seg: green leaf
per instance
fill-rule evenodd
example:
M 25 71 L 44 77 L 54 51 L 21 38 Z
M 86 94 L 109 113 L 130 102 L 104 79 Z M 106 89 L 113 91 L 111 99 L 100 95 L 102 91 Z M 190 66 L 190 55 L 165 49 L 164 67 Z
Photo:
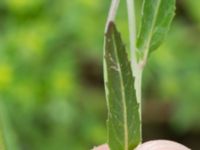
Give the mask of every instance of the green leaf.
M 150 52 L 158 48 L 162 42 L 164 38 L 170 27 L 170 25 L 174 16 L 175 12 L 175 1 L 177 0 L 144 0 L 142 12 L 141 26 L 137 40 L 137 44 L 136 45 L 138 49 L 139 50 L 144 52 L 144 51 Z
M 132 150 L 140 143 L 141 139 L 141 132 L 140 134 L 141 127 L 139 111 L 139 105 L 136 100 L 134 85 L 134 79 L 132 73 L 131 66 L 126 52 L 125 47 L 122 42 L 120 35 L 117 30 L 113 22 L 111 22 L 108 27 L 108 31 L 107 31 L 105 40 L 104 63 L 104 75 L 105 81 L 106 95 L 108 110 L 108 123 L 107 121 L 108 129 L 108 143 L 111 150 Z

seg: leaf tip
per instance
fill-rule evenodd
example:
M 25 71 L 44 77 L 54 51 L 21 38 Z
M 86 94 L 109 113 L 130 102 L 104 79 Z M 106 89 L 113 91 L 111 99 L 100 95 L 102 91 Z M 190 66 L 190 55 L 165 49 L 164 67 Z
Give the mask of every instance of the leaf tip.
M 114 28 L 115 30 L 115 23 L 112 21 L 111 20 L 108 24 L 107 29 L 105 34 L 106 36 L 110 34 L 110 32 L 111 34 Z

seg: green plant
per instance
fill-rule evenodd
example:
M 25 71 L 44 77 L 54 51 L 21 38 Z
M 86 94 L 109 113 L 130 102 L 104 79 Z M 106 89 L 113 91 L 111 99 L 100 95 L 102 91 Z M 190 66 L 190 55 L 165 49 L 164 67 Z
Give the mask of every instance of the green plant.
M 142 79 L 142 74 L 149 55 L 153 51 L 159 47 L 169 29 L 172 20 L 174 16 L 175 6 L 175 0 L 144 0 L 141 12 L 142 15 L 139 29 L 136 25 L 135 16 L 134 0 L 127 0 L 128 20 L 129 24 L 130 44 L 131 62 L 130 64 L 129 59 L 119 33 L 114 22 L 120 0 L 112 0 L 111 6 L 106 27 L 104 58 L 104 77 L 108 110 L 108 143 L 111 150 L 133 150 L 141 141 L 142 132 L 141 129 L 141 125 L 142 117 L 141 119 Z

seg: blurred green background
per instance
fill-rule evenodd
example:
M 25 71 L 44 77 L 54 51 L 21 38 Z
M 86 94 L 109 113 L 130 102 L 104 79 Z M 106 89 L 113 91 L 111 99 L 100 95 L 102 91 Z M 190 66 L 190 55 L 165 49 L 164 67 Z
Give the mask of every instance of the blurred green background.
M 104 0 L 75 0 L 71 1 L 67 0 L 0 0 L 0 7 L 0 121 L 1 133 L 4 138 L 0 138 L 0 143 L 2 143 L 3 139 L 8 143 L 8 150 L 86 150 L 91 149 L 94 145 L 98 145 L 106 142 L 106 124 L 107 112 L 104 92 L 102 62 L 102 54 L 104 29 L 110 1 Z M 155 52 L 151 56 L 145 71 L 143 86 L 144 95 L 143 108 L 143 127 L 144 141 L 155 139 L 168 139 L 177 141 L 184 144 L 193 149 L 200 149 L 200 143 L 200 53 L 200 0 L 177 0 L 177 7 L 176 16 L 171 29 L 163 45 Z M 125 5 L 125 1 L 122 1 L 117 20 L 118 25 L 121 31 L 125 43 L 128 48 L 128 42 L 127 19 Z M 0 150 L 4 146 L 0 144 Z

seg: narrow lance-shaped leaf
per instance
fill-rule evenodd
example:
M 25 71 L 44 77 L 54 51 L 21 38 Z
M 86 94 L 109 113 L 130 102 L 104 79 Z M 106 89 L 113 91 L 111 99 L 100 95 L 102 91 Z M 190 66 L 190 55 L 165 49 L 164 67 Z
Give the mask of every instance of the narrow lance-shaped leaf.
M 159 47 L 169 29 L 171 23 L 175 13 L 175 1 L 177 0 L 144 0 L 142 12 L 141 29 L 140 27 L 139 35 L 137 39 L 137 46 L 138 50 L 142 51 L 147 51 L 147 53 L 152 51 Z
M 139 105 L 136 100 L 134 85 L 134 79 L 132 73 L 131 66 L 126 52 L 125 47 L 122 42 L 120 35 L 116 29 L 115 25 L 111 22 L 108 27 L 108 30 L 106 34 L 105 40 L 104 63 L 104 76 L 105 80 L 106 96 L 108 108 L 108 123 L 107 121 L 108 129 L 108 143 L 111 150 L 132 150 L 140 143 L 141 139 L 141 134 L 140 132 L 141 128 L 139 110 Z

